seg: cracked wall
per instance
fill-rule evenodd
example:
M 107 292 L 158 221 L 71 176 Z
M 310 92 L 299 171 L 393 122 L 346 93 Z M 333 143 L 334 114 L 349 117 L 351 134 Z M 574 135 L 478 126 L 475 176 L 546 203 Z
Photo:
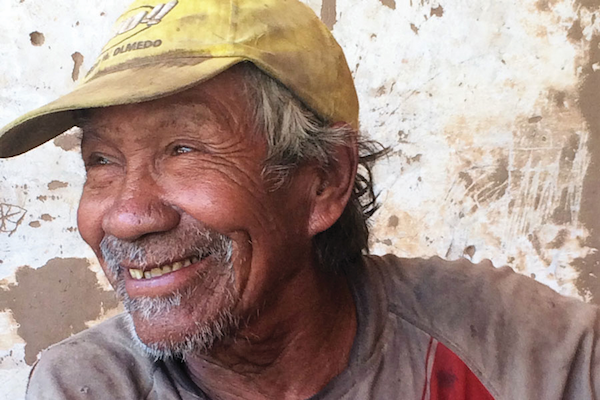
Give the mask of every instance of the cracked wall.
M 506 264 L 564 294 L 600 303 L 600 235 L 598 191 L 600 187 L 600 90 L 600 0 L 538 0 L 482 2 L 446 2 L 442 0 L 306 0 L 341 42 L 355 78 L 361 104 L 361 125 L 364 133 L 390 147 L 391 155 L 377 165 L 375 173 L 382 207 L 374 219 L 372 249 L 377 254 L 392 252 L 402 256 L 443 256 L 449 258 L 492 259 L 497 266 Z M 28 371 L 41 349 L 120 311 L 92 253 L 79 238 L 75 217 L 83 176 L 76 131 L 71 131 L 33 151 L 14 159 L 0 160 L 0 389 L 0 399 L 22 399 Z M 80 2 L 49 0 L 12 1 L 4 9 L 6 29 L 0 31 L 0 124 L 4 124 L 23 113 L 68 92 L 89 69 L 126 2 L 114 0 Z

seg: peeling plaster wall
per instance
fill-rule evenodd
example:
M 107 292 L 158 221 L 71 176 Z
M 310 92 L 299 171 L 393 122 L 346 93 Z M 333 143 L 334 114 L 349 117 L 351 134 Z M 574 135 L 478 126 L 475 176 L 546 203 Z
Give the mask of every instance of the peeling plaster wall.
M 600 0 L 539 0 L 480 2 L 417 0 L 306 0 L 339 39 L 355 77 L 361 103 L 361 122 L 364 133 L 390 147 L 391 155 L 375 167 L 382 206 L 374 221 L 372 247 L 376 254 L 392 252 L 402 256 L 441 256 L 449 258 L 492 259 L 496 265 L 507 265 L 546 284 L 561 293 L 600 303 L 599 208 L 600 168 L 600 48 Z M 92 253 L 79 238 L 76 225 L 76 208 L 84 177 L 78 153 L 78 132 L 71 131 L 27 154 L 0 163 L 0 399 L 22 399 L 28 372 L 41 349 L 120 311 Z M 3 0 L 4 27 L 0 33 L 0 125 L 66 92 L 87 72 L 107 37 L 111 24 L 126 6 L 124 1 Z

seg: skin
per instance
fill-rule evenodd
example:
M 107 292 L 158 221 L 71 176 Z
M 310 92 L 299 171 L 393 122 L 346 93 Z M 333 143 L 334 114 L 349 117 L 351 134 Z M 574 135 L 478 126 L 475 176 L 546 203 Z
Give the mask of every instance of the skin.
M 155 235 L 167 235 L 194 221 L 233 239 L 233 266 L 230 274 L 210 274 L 219 268 L 209 259 L 192 268 L 208 272 L 210 285 L 198 285 L 193 296 L 171 312 L 149 322 L 132 315 L 138 336 L 146 343 L 180 336 L 194 328 L 195 321 L 203 321 L 216 314 L 225 303 L 233 301 L 233 312 L 246 323 L 234 336 L 218 343 L 206 354 L 199 354 L 185 360 L 190 376 L 213 399 L 303 399 L 314 395 L 346 367 L 356 331 L 355 305 L 344 277 L 324 273 L 315 262 L 312 240 L 315 235 L 327 229 L 339 218 L 349 198 L 356 171 L 357 153 L 355 144 L 336 148 L 336 166 L 326 170 L 310 163 L 298 167 L 288 184 L 274 191 L 261 177 L 267 145 L 247 116 L 251 115 L 239 68 L 235 67 L 206 82 L 179 94 L 146 103 L 113 107 L 93 111 L 89 130 L 85 128 L 81 149 L 88 174 L 78 213 L 78 223 L 82 238 L 92 247 L 112 283 L 116 279 L 106 267 L 99 248 L 101 241 L 107 234 L 129 242 Z M 189 283 L 182 269 L 156 284 L 127 286 L 129 296 L 162 296 Z

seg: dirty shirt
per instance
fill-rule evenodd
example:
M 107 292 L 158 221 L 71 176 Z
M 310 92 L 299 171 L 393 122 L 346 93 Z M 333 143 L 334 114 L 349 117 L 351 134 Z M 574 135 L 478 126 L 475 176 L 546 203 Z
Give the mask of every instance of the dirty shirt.
M 450 262 L 439 259 L 402 259 L 390 255 L 383 257 L 366 257 L 362 266 L 347 273 L 357 309 L 357 332 L 347 368 L 311 399 L 318 400 L 347 399 L 486 400 L 545 399 L 599 399 L 600 392 L 600 308 L 558 295 L 550 289 L 505 267 L 496 269 L 488 262 L 473 264 L 465 260 Z M 174 360 L 155 361 L 137 350 L 131 338 L 125 316 L 120 315 L 57 344 L 46 350 L 32 372 L 28 388 L 27 399 L 131 399 L 192 400 L 208 398 L 190 378 L 183 363 Z

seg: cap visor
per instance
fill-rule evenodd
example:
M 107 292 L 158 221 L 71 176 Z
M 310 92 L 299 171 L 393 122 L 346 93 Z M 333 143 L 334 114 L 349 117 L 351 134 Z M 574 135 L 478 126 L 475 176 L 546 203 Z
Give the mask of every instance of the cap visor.
M 177 93 L 213 77 L 243 60 L 239 57 L 211 58 L 189 57 L 181 57 L 138 65 L 128 65 L 127 68 L 103 73 L 82 84 L 68 94 L 44 106 L 26 114 L 0 130 L 0 158 L 11 157 L 23 153 L 48 141 L 76 125 L 75 110 L 144 102 Z

